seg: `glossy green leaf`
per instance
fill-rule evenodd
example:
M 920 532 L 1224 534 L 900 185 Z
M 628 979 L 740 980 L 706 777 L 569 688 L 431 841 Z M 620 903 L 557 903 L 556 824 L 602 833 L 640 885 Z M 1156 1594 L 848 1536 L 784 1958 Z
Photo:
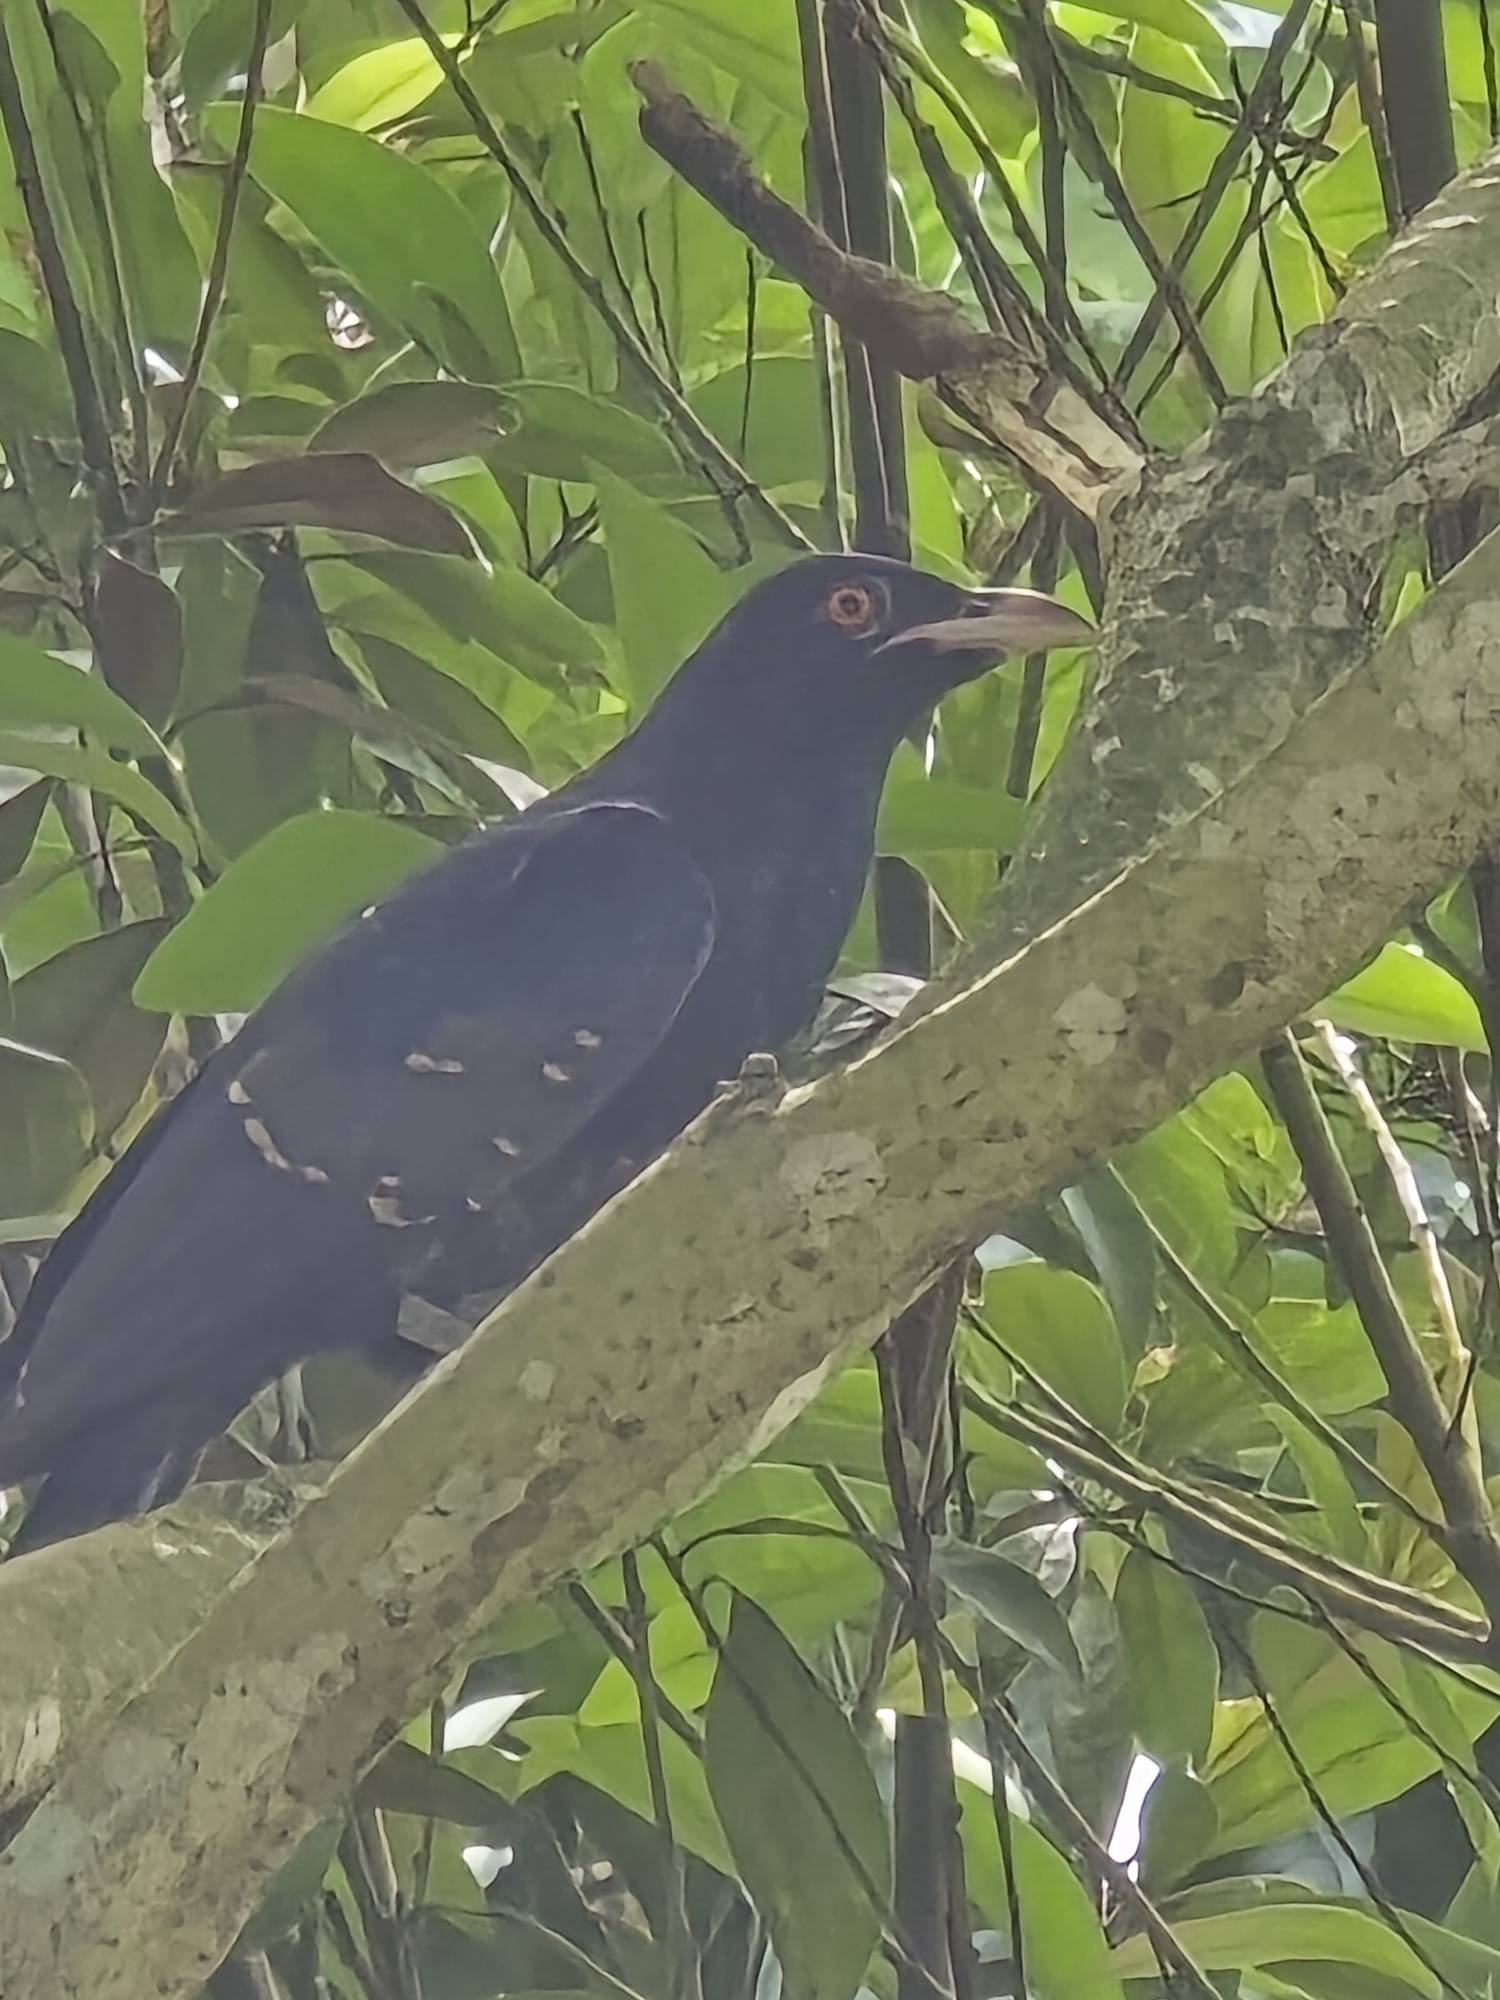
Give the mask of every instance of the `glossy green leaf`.
M 997 786 L 991 790 L 940 777 L 892 780 L 883 793 L 877 829 L 877 850 L 886 854 L 915 855 L 950 849 L 977 849 L 1007 854 L 1015 847 L 1025 815 L 1025 805 Z
M 161 754 L 161 744 L 148 724 L 101 678 L 72 665 L 9 633 L 0 632 L 0 729 L 39 727 L 81 730 L 101 744 L 138 754 Z
M 93 1128 L 87 1087 L 79 1072 L 63 1059 L 5 1036 L 0 1037 L 0 1100 L 5 1106 L 5 1145 L 0 1150 L 0 1216 L 36 1215 L 57 1203 L 86 1161 Z
M 1080 1414 L 1110 1435 L 1119 1429 L 1128 1387 L 1123 1353 L 1110 1309 L 1098 1289 L 1076 1274 L 1036 1260 L 989 1272 L 984 1289 L 984 1316 L 1004 1345 L 1025 1361 Z
M 166 722 L 176 702 L 182 674 L 184 649 L 182 611 L 173 589 L 160 577 L 105 549 L 101 556 L 95 584 L 96 624 L 100 671 L 109 687 L 138 714 L 158 728 Z
M 1279 1905 L 1258 1904 L 1254 1909 L 1174 1922 L 1174 1932 L 1184 1949 L 1206 1971 L 1245 1970 L 1293 1960 L 1361 1967 L 1399 1981 L 1427 2000 L 1441 2000 L 1442 1988 L 1436 1976 L 1401 1937 L 1380 1918 L 1357 1909 L 1312 1902 Z M 1139 1936 L 1116 1948 L 1111 1959 L 1123 1977 L 1146 1978 L 1155 1975 L 1156 1963 L 1149 1941 Z
M 442 82 L 442 72 L 435 57 L 422 39 L 415 36 L 376 45 L 353 58 L 318 88 L 305 105 L 306 115 L 363 131 L 401 118 L 424 102 Z M 442 38 L 450 48 L 459 38 L 450 34 Z
M 196 858 L 196 843 L 191 827 L 158 788 L 132 768 L 113 759 L 103 750 L 58 743 L 37 737 L 0 733 L 0 762 L 80 785 L 118 801 L 130 814 L 161 835 L 190 860 Z
M 1131 1717 L 1139 1747 L 1163 1764 L 1180 1759 L 1196 1766 L 1205 1756 L 1211 1740 L 1219 1680 L 1219 1655 L 1195 1589 L 1187 1579 L 1142 1548 L 1128 1554 L 1116 1584 L 1114 1602 L 1130 1694 Z
M 367 453 L 389 466 L 420 467 L 488 449 L 505 434 L 506 393 L 485 385 L 451 381 L 427 380 L 390 383 L 375 389 L 327 417 L 308 441 L 308 451 Z
M 1018 1813 L 1011 1811 L 1010 1834 L 1015 1870 L 1015 1900 L 1020 1910 L 1025 1962 L 1039 2000 L 1124 2000 L 1125 1988 L 1110 1963 L 1108 1944 L 1088 1890 L 1057 1847 Z M 992 1798 L 972 1782 L 961 1780 L 956 1784 L 968 1890 L 988 1926 L 1008 1941 L 1011 1928 L 1011 1902 Z
M 1083 1671 L 1075 1643 L 1063 1614 L 1036 1576 L 993 1550 L 947 1539 L 934 1547 L 933 1569 L 951 1592 L 984 1619 L 1035 1656 L 1078 1678 Z
M 484 236 L 448 188 L 413 159 L 356 131 L 278 107 L 262 104 L 256 118 L 250 169 L 262 186 L 287 207 L 371 301 L 464 374 L 480 354 L 487 358 L 492 379 L 502 380 L 518 372 L 508 310 Z M 209 112 L 205 123 L 227 152 L 233 145 L 238 109 L 228 106 Z
M 1446 969 L 1398 944 L 1391 943 L 1367 966 L 1333 994 L 1317 1011 L 1348 1032 L 1480 1051 L 1487 1045 L 1478 1009 L 1466 988 Z
M 131 985 L 168 926 L 164 918 L 128 924 L 65 948 L 15 982 L 11 997 L 15 1031 L 25 1041 L 67 1059 L 84 1078 L 91 1092 L 96 1129 L 101 1138 L 111 1133 L 136 1102 L 162 1046 L 167 1026 L 160 1016 L 136 1009 L 131 999 Z
M 723 572 L 689 530 L 669 512 L 601 469 L 595 474 L 617 624 L 624 652 L 627 685 L 633 707 L 647 706 L 674 671 L 741 594 L 737 581 Z
M 789 1991 L 813 2000 L 851 2000 L 877 1942 L 890 1884 L 889 1836 L 874 1776 L 846 1719 L 772 1623 L 751 1600 L 736 1595 L 728 1637 L 706 1714 L 704 1751 L 710 1790 L 745 1886 L 772 1939 Z
M 361 908 L 381 898 L 443 851 L 438 842 L 393 820 L 344 811 L 309 813 L 281 824 L 239 857 L 163 940 L 145 964 L 133 990 L 140 1007 L 189 1014 L 247 1011 L 260 1003 L 307 952 Z

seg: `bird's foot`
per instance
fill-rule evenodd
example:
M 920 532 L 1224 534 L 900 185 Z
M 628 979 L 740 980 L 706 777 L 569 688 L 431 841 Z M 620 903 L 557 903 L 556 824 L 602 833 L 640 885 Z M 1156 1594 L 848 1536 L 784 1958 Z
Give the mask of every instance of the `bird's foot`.
M 744 1058 L 738 1077 L 723 1087 L 721 1094 L 732 1111 L 764 1115 L 774 1110 L 786 1093 L 787 1083 L 776 1054 L 769 1052 L 752 1052 Z

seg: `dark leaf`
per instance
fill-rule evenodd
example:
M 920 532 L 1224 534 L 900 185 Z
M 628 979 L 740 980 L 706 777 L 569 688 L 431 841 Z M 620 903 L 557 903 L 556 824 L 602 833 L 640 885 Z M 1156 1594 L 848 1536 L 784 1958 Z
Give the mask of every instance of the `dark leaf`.
M 933 1568 L 952 1592 L 997 1629 L 1037 1657 L 1078 1678 L 1082 1671 L 1077 1649 L 1062 1612 L 1037 1578 L 997 1552 L 955 1541 L 943 1541 L 933 1551 Z
M 180 685 L 183 661 L 183 627 L 181 607 L 173 589 L 159 577 L 106 550 L 101 553 L 96 583 L 96 627 L 99 662 L 105 681 L 126 703 L 158 729 L 172 712 Z
M 431 380 L 386 384 L 332 414 L 309 439 L 307 450 L 322 453 L 367 452 L 389 466 L 412 469 L 487 450 L 504 431 L 507 397 L 499 390 L 477 383 Z
M 66 1060 L 7 1038 L 0 1038 L 0 1101 L 5 1107 L 5 1144 L 0 1150 L 0 1215 L 38 1215 L 55 1205 L 86 1161 L 92 1132 L 88 1090 L 83 1078 Z
M 97 1137 L 108 1136 L 136 1101 L 163 1043 L 166 1024 L 161 1016 L 139 1010 L 130 999 L 131 986 L 150 953 L 169 927 L 166 919 L 150 919 L 105 932 L 66 948 L 19 979 L 11 992 L 16 1033 L 24 1040 L 66 1059 L 84 1076 L 92 1096 Z
M 188 505 L 165 516 L 162 523 L 164 532 L 180 535 L 229 535 L 256 528 L 302 526 L 362 536 L 429 553 L 464 556 L 473 554 L 474 543 L 459 518 L 437 501 L 394 478 L 375 458 L 361 452 L 332 452 L 303 457 L 272 460 L 239 469 L 195 490 Z
M 431 1758 L 403 1740 L 395 1742 L 359 1785 L 359 1803 L 474 1829 L 490 1828 L 514 1816 L 510 1801 L 464 1771 L 440 1759 Z
M 29 856 L 43 815 L 53 792 L 53 785 L 45 780 L 25 787 L 0 804 L 0 884 L 11 881 L 25 864 Z

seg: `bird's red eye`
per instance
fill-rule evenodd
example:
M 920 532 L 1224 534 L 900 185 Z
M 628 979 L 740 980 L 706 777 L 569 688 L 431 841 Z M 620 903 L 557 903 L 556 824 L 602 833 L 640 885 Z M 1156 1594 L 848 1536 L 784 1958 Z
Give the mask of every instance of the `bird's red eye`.
M 845 584 L 834 589 L 825 601 L 825 612 L 831 623 L 852 636 L 857 636 L 871 631 L 877 622 L 877 606 L 874 592 L 862 584 Z

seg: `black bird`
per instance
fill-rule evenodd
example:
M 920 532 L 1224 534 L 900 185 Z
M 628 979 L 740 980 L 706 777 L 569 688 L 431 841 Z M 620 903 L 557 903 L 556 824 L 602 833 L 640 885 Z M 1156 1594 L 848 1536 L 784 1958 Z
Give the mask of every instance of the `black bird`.
M 852 919 L 872 855 L 877 805 L 890 756 L 922 712 L 1004 653 L 1081 641 L 1090 628 L 1053 599 L 1023 591 L 968 591 L 888 559 L 824 555 L 803 560 L 750 591 L 678 673 L 639 727 L 593 768 L 520 815 L 445 856 L 308 958 L 147 1129 L 52 1248 L 0 1358 L 0 1485 L 45 1476 L 15 1547 L 34 1547 L 161 1503 L 182 1489 L 204 1448 L 270 1379 L 318 1351 L 358 1346 L 409 1375 L 414 1347 L 396 1331 L 404 1296 L 449 1310 L 466 1296 L 511 1289 L 673 1138 L 753 1052 L 777 1050 L 810 1018 Z

